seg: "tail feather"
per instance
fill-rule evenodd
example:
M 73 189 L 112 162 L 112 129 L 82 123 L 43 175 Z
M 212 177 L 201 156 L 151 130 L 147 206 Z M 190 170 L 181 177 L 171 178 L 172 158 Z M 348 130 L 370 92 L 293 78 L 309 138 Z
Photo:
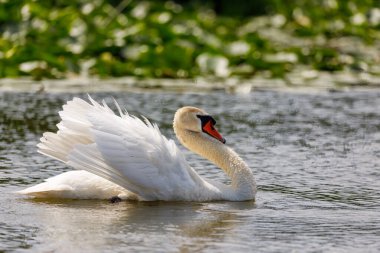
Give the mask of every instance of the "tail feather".
M 18 194 L 27 195 L 38 198 L 49 198 L 60 197 L 64 196 L 73 191 L 73 188 L 67 185 L 60 185 L 52 184 L 49 182 L 43 182 L 43 183 L 33 186 L 23 190 L 15 192 Z
M 45 182 L 39 184 L 20 191 L 14 192 L 17 194 L 27 195 L 35 198 L 78 199 L 109 199 L 115 196 L 117 196 L 123 199 L 132 198 L 137 198 L 135 196 L 123 188 L 107 180 L 86 171 L 80 170 L 76 170 L 63 173 L 45 180 Z
M 90 132 L 91 123 L 85 118 L 89 110 L 93 109 L 93 106 L 83 100 L 78 98 L 73 99 L 63 106 L 63 110 L 58 113 L 62 119 L 61 122 L 57 125 L 58 129 L 58 133 L 46 132 L 40 140 L 41 142 L 37 145 L 38 149 L 38 152 L 66 163 L 68 162 L 68 156 L 77 144 L 89 144 L 94 142 Z
M 61 161 L 78 170 L 85 170 L 111 181 L 133 192 L 138 192 L 140 189 L 130 182 L 118 172 L 111 168 L 107 164 L 104 160 L 95 143 L 91 129 L 92 125 L 88 119 L 89 114 L 103 113 L 111 121 L 115 120 L 113 111 L 103 102 L 103 106 L 98 103 L 89 97 L 92 105 L 79 98 L 75 98 L 64 105 L 63 110 L 59 112 L 61 118 L 61 122 L 57 124 L 58 129 L 57 133 L 48 132 L 43 134 L 38 145 L 38 152 Z M 120 113 L 121 113 L 120 107 L 116 105 Z

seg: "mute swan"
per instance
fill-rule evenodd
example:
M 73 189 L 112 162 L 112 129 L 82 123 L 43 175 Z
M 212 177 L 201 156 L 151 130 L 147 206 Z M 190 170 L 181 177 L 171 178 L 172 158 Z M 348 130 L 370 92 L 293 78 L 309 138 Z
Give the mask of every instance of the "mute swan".
M 254 200 L 256 191 L 256 185 L 252 172 L 246 164 L 232 149 L 225 145 L 225 141 L 214 127 L 216 122 L 211 116 L 201 109 L 187 106 L 179 109 L 175 114 L 173 123 L 174 131 L 182 145 L 216 164 L 231 178 L 231 186 L 201 178 L 188 164 L 173 140 L 169 140 L 162 135 L 157 125 L 151 123 L 145 118 L 141 119 L 123 112 L 115 100 L 120 116 L 116 115 L 105 102 L 101 105 L 89 97 L 91 104 L 79 98 L 75 98 L 67 103 L 59 113 L 62 120 L 58 125 L 57 133 L 45 132 L 38 146 L 38 152 L 61 161 L 78 170 L 66 172 L 48 179 L 42 183 L 17 192 L 39 198 L 103 199 L 110 199 L 114 197 L 146 201 L 161 200 L 200 201 L 223 200 L 235 201 Z

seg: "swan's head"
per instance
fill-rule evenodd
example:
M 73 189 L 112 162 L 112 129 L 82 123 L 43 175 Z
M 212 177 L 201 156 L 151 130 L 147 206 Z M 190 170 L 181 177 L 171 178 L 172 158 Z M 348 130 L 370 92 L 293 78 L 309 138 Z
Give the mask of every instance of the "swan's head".
M 224 144 L 226 141 L 216 129 L 215 127 L 216 121 L 209 114 L 199 108 L 187 106 L 181 108 L 176 111 L 174 118 L 174 128 L 182 129 L 188 131 L 206 135 L 207 136 L 217 140 Z

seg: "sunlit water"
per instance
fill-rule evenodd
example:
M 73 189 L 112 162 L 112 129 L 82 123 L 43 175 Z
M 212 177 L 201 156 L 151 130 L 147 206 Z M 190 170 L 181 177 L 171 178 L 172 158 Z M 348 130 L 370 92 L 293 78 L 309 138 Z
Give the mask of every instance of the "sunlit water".
M 231 95 L 220 92 L 201 94 L 148 92 L 144 93 L 100 93 L 92 95 L 97 99 L 111 100 L 112 95 L 131 113 L 145 115 L 158 124 L 166 136 L 174 138 L 171 123 L 175 110 L 182 105 L 194 105 L 205 109 L 216 118 L 218 128 L 228 142 L 251 166 L 258 184 L 257 201 L 236 203 L 222 202 L 201 203 L 161 202 L 124 202 L 112 204 L 107 201 L 38 201 L 16 196 L 12 192 L 38 183 L 51 176 L 70 170 L 63 164 L 36 153 L 36 145 L 42 133 L 47 130 L 54 131 L 59 120 L 57 113 L 65 102 L 75 96 L 86 97 L 86 94 L 56 94 L 0 93 L 0 251 L 71 252 L 247 252 L 380 252 L 380 91 L 372 92 L 358 92 L 303 94 L 280 92 L 256 92 L 246 95 Z M 228 179 L 214 165 L 183 149 L 190 164 L 203 176 L 228 183 Z

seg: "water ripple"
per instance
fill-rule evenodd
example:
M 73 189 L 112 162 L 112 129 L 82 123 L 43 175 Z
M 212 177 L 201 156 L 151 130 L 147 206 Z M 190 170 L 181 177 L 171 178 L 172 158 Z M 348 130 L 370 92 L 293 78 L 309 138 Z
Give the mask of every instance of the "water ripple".
M 303 94 L 276 92 L 257 92 L 243 96 L 221 93 L 162 93 L 156 92 L 134 93 L 96 93 L 92 97 L 112 102 L 112 96 L 132 114 L 145 115 L 160 126 L 163 134 L 175 139 L 171 125 L 174 112 L 179 106 L 190 105 L 201 107 L 216 117 L 217 127 L 230 145 L 246 160 L 254 172 L 259 188 L 256 202 L 230 203 L 221 202 L 209 203 L 122 203 L 112 206 L 108 202 L 86 201 L 28 201 L 14 196 L 13 191 L 38 183 L 49 177 L 71 169 L 58 162 L 37 154 L 35 145 L 44 131 L 55 131 L 59 119 L 57 113 L 65 102 L 72 98 L 73 94 L 0 93 L 0 250 L 14 250 L 31 249 L 35 251 L 58 251 L 63 247 L 73 251 L 96 251 L 103 252 L 148 251 L 167 252 L 190 251 L 224 252 L 228 251 L 291 252 L 375 252 L 379 250 L 380 174 L 380 92 L 358 92 Z M 181 147 L 189 162 L 202 176 L 228 183 L 229 179 L 215 166 Z M 85 98 L 87 94 L 75 94 Z

